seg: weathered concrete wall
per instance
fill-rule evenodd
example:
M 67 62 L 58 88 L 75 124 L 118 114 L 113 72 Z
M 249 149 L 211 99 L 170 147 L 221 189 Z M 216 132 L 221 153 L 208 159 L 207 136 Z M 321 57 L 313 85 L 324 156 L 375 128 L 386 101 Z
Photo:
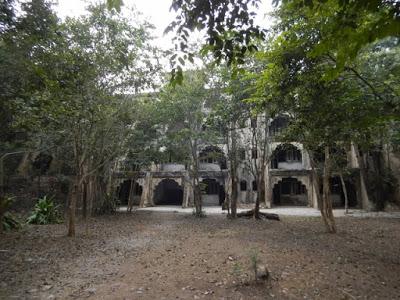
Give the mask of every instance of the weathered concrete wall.
M 183 164 L 179 164 L 170 163 L 166 164 L 163 164 L 161 168 L 162 171 L 168 172 L 172 172 L 185 171 L 185 166 Z
M 199 168 L 200 170 L 205 171 L 221 171 L 221 167 L 217 164 L 213 163 L 200 163 Z

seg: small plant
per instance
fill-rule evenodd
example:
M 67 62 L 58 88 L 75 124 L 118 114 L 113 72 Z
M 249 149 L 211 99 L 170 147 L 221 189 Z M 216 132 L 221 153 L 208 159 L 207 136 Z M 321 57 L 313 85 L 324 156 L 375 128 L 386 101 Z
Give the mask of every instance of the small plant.
M 41 224 L 39 225 L 61 223 L 61 218 L 58 210 L 58 206 L 54 204 L 53 197 L 43 196 L 45 197 L 40 198 L 36 204 L 31 214 L 27 219 L 27 223 L 32 224 Z
M 252 248 L 249 254 L 251 266 L 251 270 L 252 269 L 254 273 L 255 278 L 256 282 L 258 277 L 257 275 L 257 271 L 258 265 L 260 261 L 259 260 L 259 252 L 258 250 L 254 248 L 253 250 Z
M 240 278 L 243 272 L 243 268 L 240 262 L 235 262 L 233 266 L 233 274 L 238 278 Z
M 4 231 L 8 231 L 16 229 L 17 230 L 21 228 L 22 226 L 21 222 L 19 220 L 14 214 L 8 212 L 4 214 L 3 219 L 2 225 Z
M 22 226 L 21 225 L 18 219 L 12 214 L 6 211 L 10 208 L 11 205 L 14 201 L 14 197 L 13 197 L 9 195 L 6 195 L 0 198 L 0 228 L 0 232 L 3 230 L 7 231 L 13 229 L 18 229 Z

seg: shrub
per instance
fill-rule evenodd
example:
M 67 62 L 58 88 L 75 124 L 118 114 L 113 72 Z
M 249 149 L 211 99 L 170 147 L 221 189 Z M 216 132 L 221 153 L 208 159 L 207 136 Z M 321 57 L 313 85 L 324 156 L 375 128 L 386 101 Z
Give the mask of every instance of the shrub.
M 34 208 L 31 214 L 27 219 L 27 223 L 32 224 L 39 224 L 41 225 L 48 224 L 61 223 L 61 218 L 58 210 L 58 206 L 54 205 L 53 198 L 45 196 L 39 199 Z
M 96 210 L 97 214 L 101 215 L 106 214 L 112 214 L 116 212 L 117 210 L 118 205 L 119 201 L 114 197 L 111 195 L 107 194 L 103 197 L 102 201 L 99 206 Z
M 4 232 L 5 231 L 9 231 L 15 229 L 19 230 L 22 226 L 22 225 L 18 218 L 14 215 L 8 212 L 3 215 L 3 220 L 2 224 Z
M 8 231 L 14 229 L 18 229 L 22 226 L 21 225 L 20 221 L 12 214 L 6 211 L 10 208 L 11 205 L 14 201 L 14 197 L 7 195 L 4 196 L 4 197 L 0 199 L 0 213 L 2 214 L 0 227 L 1 225 L 3 230 Z

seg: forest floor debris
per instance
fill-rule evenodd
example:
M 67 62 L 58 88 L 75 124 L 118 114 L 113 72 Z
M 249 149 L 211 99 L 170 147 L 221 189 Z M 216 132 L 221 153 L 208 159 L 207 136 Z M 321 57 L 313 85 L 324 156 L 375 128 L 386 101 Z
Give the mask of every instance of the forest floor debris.
M 359 218 L 345 217 L 337 219 L 338 234 L 327 234 L 319 217 L 283 217 L 281 222 L 247 219 L 229 220 L 223 215 L 210 215 L 205 218 L 196 219 L 192 215 L 143 211 L 131 213 L 119 213 L 115 215 L 92 218 L 88 221 L 89 231 L 86 235 L 86 225 L 79 222 L 76 238 L 67 238 L 65 225 L 30 225 L 17 232 L 5 233 L 0 240 L 0 258 L 0 299 L 18 298 L 23 299 L 78 299 L 82 298 L 99 299 L 266 299 L 398 299 L 400 292 L 400 242 L 398 234 L 400 227 L 400 219 L 378 218 Z M 269 269 L 268 281 L 255 281 L 250 255 L 256 251 L 259 261 Z

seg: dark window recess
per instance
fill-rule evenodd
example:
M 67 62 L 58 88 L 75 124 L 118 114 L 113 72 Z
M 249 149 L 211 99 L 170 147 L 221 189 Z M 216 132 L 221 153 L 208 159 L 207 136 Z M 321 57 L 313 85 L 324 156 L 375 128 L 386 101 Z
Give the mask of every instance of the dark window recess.
M 245 160 L 246 158 L 246 151 L 243 149 L 242 148 L 239 152 L 239 156 L 240 160 Z
M 247 189 L 247 182 L 245 180 L 241 180 L 243 181 L 240 181 L 240 190 L 242 191 L 246 191 Z
M 252 182 L 252 187 L 253 191 L 257 191 L 257 182 L 255 181 Z
M 278 155 L 278 162 L 285 162 L 286 160 L 286 155 L 285 151 L 279 151 L 277 157 Z
M 271 136 L 273 136 L 279 134 L 283 129 L 287 127 L 288 122 L 288 118 L 283 116 L 279 117 L 278 117 L 272 121 L 269 127 L 269 132 Z
M 252 149 L 252 159 L 257 159 L 258 155 L 257 156 L 258 152 L 257 154 L 257 149 Z
M 271 164 L 271 168 L 273 169 L 277 169 L 278 167 L 278 160 L 276 159 L 272 159 Z
M 257 118 L 251 118 L 250 120 L 251 124 L 251 128 L 257 128 Z
M 218 194 L 218 183 L 214 181 L 210 181 L 207 187 L 207 190 L 206 191 L 208 195 L 213 195 Z
M 283 194 L 288 195 L 292 193 L 291 188 L 292 190 L 292 182 L 282 182 L 281 189 L 281 194 Z

